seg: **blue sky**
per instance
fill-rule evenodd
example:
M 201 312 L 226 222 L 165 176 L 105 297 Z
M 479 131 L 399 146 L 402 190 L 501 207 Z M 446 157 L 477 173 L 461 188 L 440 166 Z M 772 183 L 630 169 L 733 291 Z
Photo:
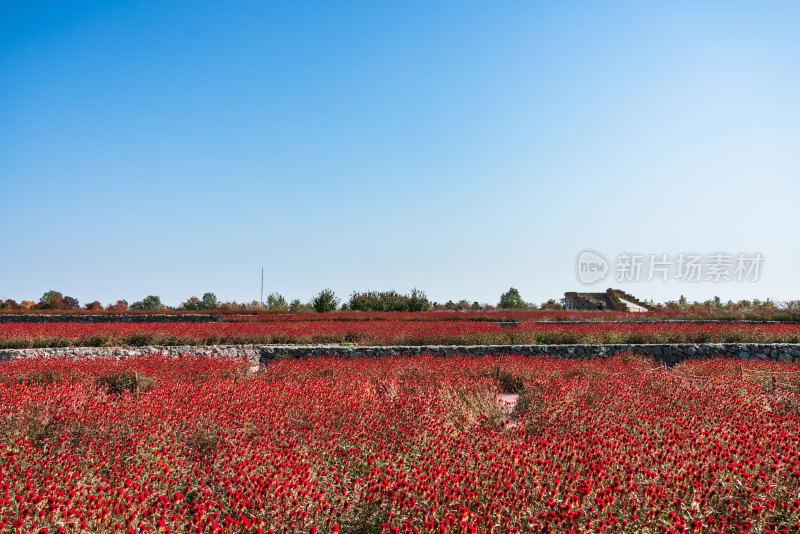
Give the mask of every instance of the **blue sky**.
M 171 305 L 211 290 L 222 300 L 257 300 L 262 265 L 266 290 L 305 300 L 326 286 L 345 298 L 352 290 L 422 288 L 434 300 L 461 299 L 494 302 L 511 285 L 527 300 L 539 302 L 582 287 L 575 274 L 576 255 L 590 247 L 611 259 L 619 253 L 762 252 L 765 261 L 758 283 L 599 282 L 598 290 L 614 285 L 658 302 L 679 297 L 800 299 L 800 253 L 795 222 L 800 191 L 800 4 L 763 2 L 650 3 L 304 2 L 3 2 L 0 6 L 0 204 L 0 298 L 35 299 L 51 288 L 87 301 L 137 300 L 154 293 Z

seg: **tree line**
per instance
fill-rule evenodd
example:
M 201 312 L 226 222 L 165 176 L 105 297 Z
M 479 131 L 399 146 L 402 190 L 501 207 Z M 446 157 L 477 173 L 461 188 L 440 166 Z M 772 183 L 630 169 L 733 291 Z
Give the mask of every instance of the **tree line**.
M 127 300 L 121 299 L 104 306 L 97 300 L 81 306 L 77 299 L 54 290 L 46 291 L 38 301 L 23 300 L 19 303 L 12 299 L 0 301 L 0 310 L 12 311 L 37 310 L 78 310 L 116 312 L 124 312 L 129 310 L 146 311 L 207 311 L 250 312 L 259 311 L 294 312 L 366 311 L 377 312 L 408 312 L 510 309 L 525 310 L 564 310 L 564 299 L 551 299 L 538 305 L 524 301 L 518 290 L 512 287 L 501 295 L 496 305 L 463 299 L 444 303 L 431 302 L 424 291 L 414 288 L 407 295 L 394 291 L 354 291 L 345 303 L 330 289 L 323 289 L 305 304 L 298 299 L 288 301 L 281 293 L 274 292 L 268 295 L 265 302 L 253 301 L 245 303 L 219 301 L 214 293 L 206 292 L 199 298 L 194 295 L 176 307 L 166 306 L 157 295 L 150 295 L 129 304 Z M 763 301 L 756 299 L 725 302 L 719 297 L 699 302 L 690 302 L 682 294 L 679 299 L 661 304 L 650 301 L 644 301 L 656 311 L 682 311 L 699 312 L 708 311 L 779 310 L 800 311 L 800 301 L 791 301 L 779 304 L 767 299 Z
M 497 306 L 464 299 L 455 302 L 451 300 L 445 303 L 431 302 L 424 291 L 414 288 L 407 295 L 393 290 L 383 291 L 354 291 L 344 303 L 332 290 L 326 288 L 317 293 L 312 299 L 305 303 L 297 299 L 289 301 L 278 292 L 270 293 L 264 302 L 253 301 L 249 303 L 221 302 L 213 292 L 206 292 L 199 298 L 194 295 L 176 307 L 166 306 L 158 295 L 148 295 L 142 299 L 129 304 L 127 300 L 121 299 L 103 306 L 98 300 L 81 306 L 77 299 L 54 290 L 46 291 L 38 301 L 23 300 L 19 303 L 12 299 L 0 301 L 0 309 L 11 310 L 77 310 L 122 312 L 130 310 L 157 311 L 177 310 L 194 311 L 224 310 L 228 311 L 261 309 L 283 312 L 327 312 L 336 310 L 351 311 L 396 312 L 420 312 L 441 310 L 492 309 L 496 307 L 507 309 L 529 309 L 537 307 L 522 300 L 517 289 L 511 288 L 501 296 Z M 542 305 L 542 309 L 555 308 L 559 306 L 554 299 Z

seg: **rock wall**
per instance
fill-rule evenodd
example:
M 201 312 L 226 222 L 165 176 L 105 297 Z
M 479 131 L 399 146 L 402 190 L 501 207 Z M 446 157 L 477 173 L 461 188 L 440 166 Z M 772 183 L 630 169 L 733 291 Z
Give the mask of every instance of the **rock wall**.
M 52 314 L 0 314 L 0 323 L 21 323 L 67 322 L 98 323 L 123 322 L 127 323 L 170 322 L 217 322 L 220 316 L 211 314 L 110 314 L 106 315 Z
M 640 344 L 577 345 L 509 345 L 469 346 L 394 346 L 352 347 L 332 345 L 309 346 L 287 345 L 272 345 L 260 347 L 262 363 L 278 357 L 292 357 L 296 358 L 335 355 L 350 357 L 366 356 L 370 357 L 430 353 L 444 356 L 463 355 L 496 355 L 517 354 L 535 356 L 552 356 L 566 358 L 593 358 L 604 357 L 624 352 L 639 354 L 667 364 L 672 365 L 689 358 L 722 358 L 755 359 L 785 362 L 800 361 L 800 344 L 752 344 L 729 343 L 725 344 Z
M 600 358 L 623 352 L 630 352 L 648 357 L 671 366 L 688 358 L 717 358 L 754 359 L 783 362 L 800 362 L 800 344 L 756 344 L 728 343 L 724 344 L 663 344 L 567 345 L 501 345 L 479 346 L 374 346 L 308 345 L 236 345 L 188 346 L 108 347 L 46 348 L 0 350 L 0 360 L 40 356 L 101 357 L 124 357 L 161 352 L 173 356 L 190 353 L 221 357 L 246 359 L 253 363 L 267 363 L 279 358 L 298 358 L 324 356 L 362 357 L 375 357 L 429 353 L 442 356 L 465 355 L 496 355 L 517 354 L 534 356 L 552 356 L 566 358 Z
M 261 347 L 256 345 L 212 345 L 210 346 L 156 346 L 134 347 L 72 347 L 50 348 L 14 349 L 0 349 L 0 361 L 4 361 L 29 357 L 60 357 L 65 356 L 77 358 L 98 358 L 107 357 L 124 358 L 134 356 L 158 353 L 162 353 L 175 357 L 186 354 L 199 354 L 223 358 L 246 359 L 257 364 L 261 358 Z

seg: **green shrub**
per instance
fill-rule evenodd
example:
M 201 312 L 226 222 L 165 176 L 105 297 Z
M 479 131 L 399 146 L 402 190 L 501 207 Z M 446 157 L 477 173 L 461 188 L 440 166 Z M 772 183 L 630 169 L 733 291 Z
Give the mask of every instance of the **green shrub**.
M 161 310 L 163 306 L 161 302 L 160 297 L 153 295 L 149 295 L 141 301 L 137 301 L 130 305 L 130 309 L 135 310 L 147 310 L 152 311 Z
M 312 299 L 311 304 L 315 311 L 321 313 L 333 311 L 338 307 L 339 300 L 331 289 L 323 289 Z
M 268 295 L 267 300 L 267 309 L 275 311 L 286 311 L 288 307 L 287 300 L 280 294 L 275 292 Z
M 186 301 L 181 304 L 181 308 L 185 310 L 192 311 L 197 311 L 202 309 L 203 305 L 202 301 L 195 296 L 192 296 Z
M 181 304 L 182 309 L 191 311 L 208 310 L 216 309 L 218 304 L 217 298 L 214 293 L 206 292 L 200 300 L 197 297 L 193 296 Z
M 215 294 L 211 292 L 207 292 L 203 294 L 201 304 L 202 302 L 202 309 L 207 310 L 212 310 L 216 308 L 218 304 L 218 300 Z
M 502 294 L 498 306 L 499 308 L 512 309 L 521 309 L 526 307 L 525 303 L 522 298 L 518 290 L 512 287 L 508 291 Z
M 410 295 L 404 295 L 392 290 L 378 292 L 380 291 L 353 292 L 347 305 L 348 310 L 359 311 L 400 312 L 409 312 L 430 311 L 431 305 L 423 291 L 414 288 Z

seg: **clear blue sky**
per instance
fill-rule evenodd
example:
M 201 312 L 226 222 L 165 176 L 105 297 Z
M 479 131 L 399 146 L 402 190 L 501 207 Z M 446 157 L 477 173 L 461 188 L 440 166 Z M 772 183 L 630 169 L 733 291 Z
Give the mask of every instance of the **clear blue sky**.
M 795 2 L 499 2 L 6 2 L 0 11 L 0 298 L 36 299 L 51 288 L 85 301 L 137 300 L 154 293 L 170 305 L 211 290 L 222 300 L 258 299 L 260 268 L 265 268 L 265 290 L 305 300 L 326 286 L 345 298 L 352 290 L 422 288 L 434 300 L 461 299 L 494 302 L 511 285 L 527 300 L 538 302 L 581 287 L 575 275 L 575 257 L 587 247 L 604 253 L 761 252 L 765 258 L 760 282 L 747 284 L 605 283 L 660 301 L 678 297 L 800 299 L 800 241 L 797 234 L 800 162 L 800 5 Z

